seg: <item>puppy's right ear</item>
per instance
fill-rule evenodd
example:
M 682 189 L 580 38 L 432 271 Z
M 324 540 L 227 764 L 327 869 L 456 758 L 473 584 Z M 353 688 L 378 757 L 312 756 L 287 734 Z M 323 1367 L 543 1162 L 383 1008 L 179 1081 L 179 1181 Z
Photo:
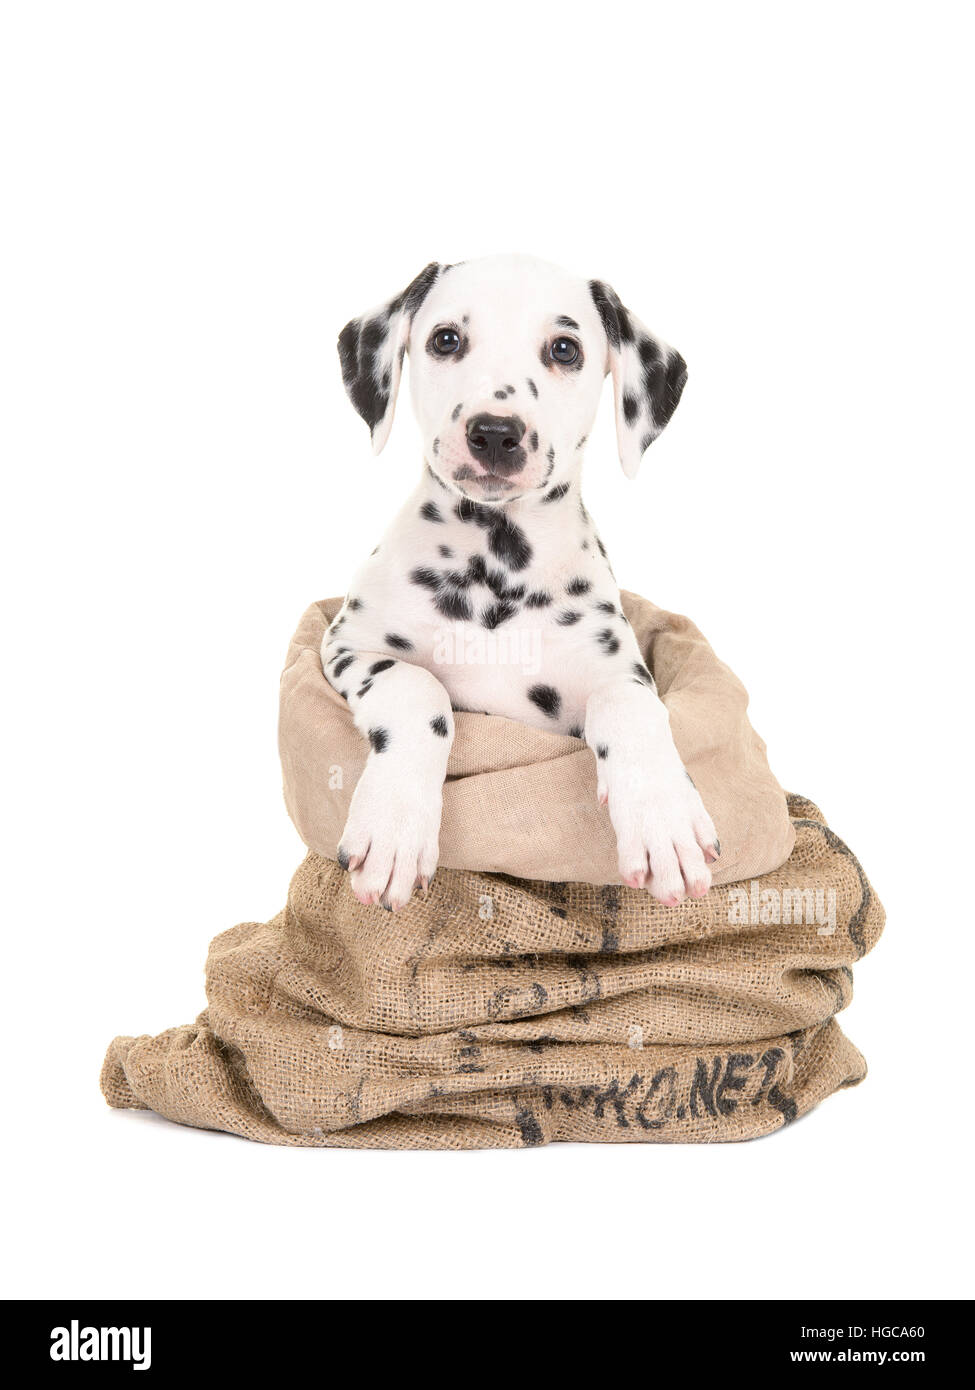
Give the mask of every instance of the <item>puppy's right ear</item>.
M 349 322 L 339 335 L 338 348 L 344 384 L 353 405 L 370 428 L 374 452 L 378 454 L 384 446 L 391 430 L 403 359 L 408 347 L 413 317 L 445 267 L 435 262 L 427 265 L 401 294 L 370 312 Z

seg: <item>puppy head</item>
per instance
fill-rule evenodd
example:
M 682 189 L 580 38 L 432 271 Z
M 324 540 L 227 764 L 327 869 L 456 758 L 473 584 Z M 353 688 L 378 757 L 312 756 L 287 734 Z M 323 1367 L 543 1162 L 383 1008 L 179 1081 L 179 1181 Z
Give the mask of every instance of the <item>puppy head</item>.
M 411 393 L 429 467 L 453 490 L 480 503 L 499 504 L 558 485 L 576 471 L 594 419 L 604 375 L 613 372 L 621 462 L 628 476 L 634 476 L 642 454 L 673 414 L 687 374 L 682 358 L 645 330 L 606 284 L 586 281 L 530 257 L 506 255 L 449 266 L 429 265 L 399 296 L 347 325 L 338 340 L 344 380 L 354 405 L 369 425 L 377 453 L 388 438 L 404 354 L 411 351 Z

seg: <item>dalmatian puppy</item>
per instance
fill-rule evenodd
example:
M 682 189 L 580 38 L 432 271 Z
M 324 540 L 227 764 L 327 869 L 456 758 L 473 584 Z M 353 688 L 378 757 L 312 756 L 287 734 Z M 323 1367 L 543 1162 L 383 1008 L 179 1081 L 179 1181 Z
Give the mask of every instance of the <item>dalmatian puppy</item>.
M 345 326 L 338 341 L 343 377 L 351 401 L 368 425 L 377 454 L 389 436 L 405 354 L 410 353 L 410 391 L 423 438 L 425 466 L 417 488 L 361 570 L 322 644 L 325 677 L 347 702 L 370 749 L 336 853 L 359 901 L 395 910 L 408 902 L 418 882 L 424 893 L 437 865 L 443 785 L 457 710 L 491 713 L 585 740 L 595 756 L 598 799 L 607 807 L 617 837 L 620 878 L 671 906 L 707 894 L 719 849 L 714 826 L 676 751 L 664 706 L 626 620 L 607 554 L 580 496 L 580 468 L 604 378 L 612 375 L 621 466 L 630 478 L 677 406 L 687 376 L 683 358 L 644 328 L 606 283 L 579 279 L 531 257 L 501 256 L 448 266 L 430 263 L 401 294 Z M 471 658 L 472 648 L 505 638 L 505 651 L 537 653 L 530 675 L 515 663 Z

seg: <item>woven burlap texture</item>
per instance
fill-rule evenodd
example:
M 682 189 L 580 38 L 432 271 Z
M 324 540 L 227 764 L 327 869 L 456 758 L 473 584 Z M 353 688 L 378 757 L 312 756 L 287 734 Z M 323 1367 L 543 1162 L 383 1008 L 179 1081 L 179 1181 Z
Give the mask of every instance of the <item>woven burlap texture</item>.
M 151 1109 L 174 1121 L 283 1145 L 389 1148 L 525 1147 L 552 1141 L 702 1142 L 754 1138 L 787 1124 L 833 1091 L 863 1079 L 866 1064 L 834 1020 L 851 998 L 853 962 L 873 946 L 883 926 L 883 911 L 856 859 L 811 803 L 783 795 L 766 764 L 764 746 L 747 723 L 745 690 L 690 623 L 627 595 L 627 609 L 669 708 L 677 742 L 719 826 L 723 877 L 705 899 L 667 908 L 619 882 L 596 793 L 593 757 L 581 744 L 490 717 L 460 715 L 445 801 L 445 838 L 454 848 L 429 891 L 395 915 L 358 903 L 334 857 L 345 789 L 328 790 L 328 769 L 360 767 L 363 750 L 347 736 L 348 710 L 306 658 L 335 603 L 312 605 L 292 643 L 282 683 L 281 743 L 287 803 L 311 849 L 292 880 L 285 909 L 268 923 L 244 923 L 214 938 L 207 963 L 207 1008 L 195 1023 L 152 1037 L 116 1037 L 105 1058 L 101 1088 L 112 1107 Z M 549 859 L 539 847 L 511 847 L 524 825 L 520 794 L 543 799 L 558 785 L 571 809 L 549 808 L 545 831 L 558 837 Z M 513 875 L 510 863 L 559 864 L 566 877 Z M 577 838 L 582 814 L 600 840 Z M 475 867 L 483 840 L 490 871 Z

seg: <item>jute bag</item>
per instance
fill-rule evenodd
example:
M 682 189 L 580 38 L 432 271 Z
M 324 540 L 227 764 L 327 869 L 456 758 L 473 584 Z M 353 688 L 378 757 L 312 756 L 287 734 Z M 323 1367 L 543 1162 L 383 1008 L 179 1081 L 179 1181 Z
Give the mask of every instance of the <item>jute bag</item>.
M 766 765 L 764 745 L 747 723 L 745 690 L 688 621 L 624 594 L 624 607 L 669 708 L 677 744 L 714 818 L 722 843 L 721 871 L 708 898 L 669 909 L 618 881 L 609 817 L 596 805 L 593 757 L 580 742 L 491 717 L 459 714 L 445 797 L 441 865 L 430 891 L 396 915 L 358 904 L 332 856 L 364 752 L 347 708 L 322 677 L 317 648 L 337 602 L 312 605 L 293 640 L 283 678 L 280 735 L 286 804 L 311 850 L 292 880 L 286 907 L 269 923 L 245 923 L 214 938 L 207 963 L 207 1008 L 195 1023 L 153 1037 L 116 1037 L 102 1067 L 102 1092 L 115 1108 L 150 1108 L 176 1121 L 284 1145 L 393 1148 L 524 1147 L 552 1141 L 702 1142 L 756 1137 L 788 1123 L 834 1090 L 862 1080 L 866 1065 L 834 1020 L 851 996 L 851 966 L 879 937 L 884 914 L 859 864 L 810 802 L 785 798 Z

